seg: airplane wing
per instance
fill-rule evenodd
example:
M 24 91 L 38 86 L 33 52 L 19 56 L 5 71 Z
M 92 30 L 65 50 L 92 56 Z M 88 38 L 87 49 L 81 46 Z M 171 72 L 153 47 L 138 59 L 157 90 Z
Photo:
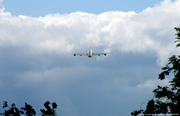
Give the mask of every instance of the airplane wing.
M 67 53 L 69 54 L 73 54 L 75 57 L 76 55 L 83 56 L 88 56 L 88 54 L 86 53 Z
M 111 53 L 92 53 L 92 56 L 96 56 L 105 55 L 106 56 L 108 54 L 113 54 Z

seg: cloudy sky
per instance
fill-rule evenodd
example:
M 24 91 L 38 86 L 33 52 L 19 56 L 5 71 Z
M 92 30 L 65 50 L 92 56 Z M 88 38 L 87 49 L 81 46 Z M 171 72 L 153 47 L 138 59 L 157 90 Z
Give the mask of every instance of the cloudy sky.
M 35 0 L 30 1 L 18 0 L 14 1 L 10 0 L 0 0 L 0 94 L 0 105 L 6 100 L 10 103 L 16 103 L 17 107 L 21 107 L 26 102 L 32 105 L 39 114 L 39 108 L 43 108 L 43 103 L 48 100 L 51 102 L 56 102 L 58 105 L 57 111 L 58 115 L 67 116 L 128 116 L 134 110 L 138 110 L 142 102 L 145 102 L 141 107 L 144 108 L 147 100 L 152 99 L 152 91 L 158 84 L 166 86 L 170 78 L 163 81 L 157 79 L 162 67 L 167 63 L 168 57 L 174 54 L 179 54 L 180 50 L 176 48 L 174 43 L 175 33 L 174 27 L 180 26 L 180 0 L 153 0 L 149 1 L 139 0 L 136 1 L 132 0 L 123 1 L 119 0 L 106 1 L 83 1 L 79 0 L 75 1 L 69 0 L 63 1 Z M 80 52 L 85 54 L 90 46 L 94 52 L 112 52 L 113 54 L 106 56 L 94 57 L 90 58 L 70 55 L 66 53 Z M 0 111 L 4 111 L 1 107 Z

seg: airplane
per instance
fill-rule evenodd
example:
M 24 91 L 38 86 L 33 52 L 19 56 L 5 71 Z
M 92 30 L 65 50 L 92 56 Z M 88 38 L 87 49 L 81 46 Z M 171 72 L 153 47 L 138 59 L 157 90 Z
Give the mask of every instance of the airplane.
M 92 49 L 90 48 L 89 48 L 87 53 L 67 53 L 69 54 L 73 54 L 74 56 L 78 55 L 82 56 L 86 56 L 90 58 L 93 56 L 98 56 L 102 55 L 106 56 L 108 54 L 113 54 L 111 53 L 92 53 Z

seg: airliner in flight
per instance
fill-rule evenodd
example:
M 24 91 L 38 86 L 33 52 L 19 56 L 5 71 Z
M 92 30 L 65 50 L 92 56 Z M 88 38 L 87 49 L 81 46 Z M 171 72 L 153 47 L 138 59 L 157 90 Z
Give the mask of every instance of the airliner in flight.
M 98 56 L 102 55 L 106 56 L 108 54 L 112 54 L 110 53 L 92 53 L 92 49 L 90 48 L 89 48 L 87 53 L 70 53 L 68 54 L 73 54 L 74 56 L 78 55 L 82 56 L 86 56 L 90 58 L 93 56 Z

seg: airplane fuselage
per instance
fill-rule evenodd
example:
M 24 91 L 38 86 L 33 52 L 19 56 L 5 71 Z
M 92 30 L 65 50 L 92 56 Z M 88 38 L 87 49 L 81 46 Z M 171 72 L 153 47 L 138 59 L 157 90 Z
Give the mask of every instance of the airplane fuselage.
M 91 58 L 92 56 L 92 49 L 89 48 L 88 51 L 88 57 Z

